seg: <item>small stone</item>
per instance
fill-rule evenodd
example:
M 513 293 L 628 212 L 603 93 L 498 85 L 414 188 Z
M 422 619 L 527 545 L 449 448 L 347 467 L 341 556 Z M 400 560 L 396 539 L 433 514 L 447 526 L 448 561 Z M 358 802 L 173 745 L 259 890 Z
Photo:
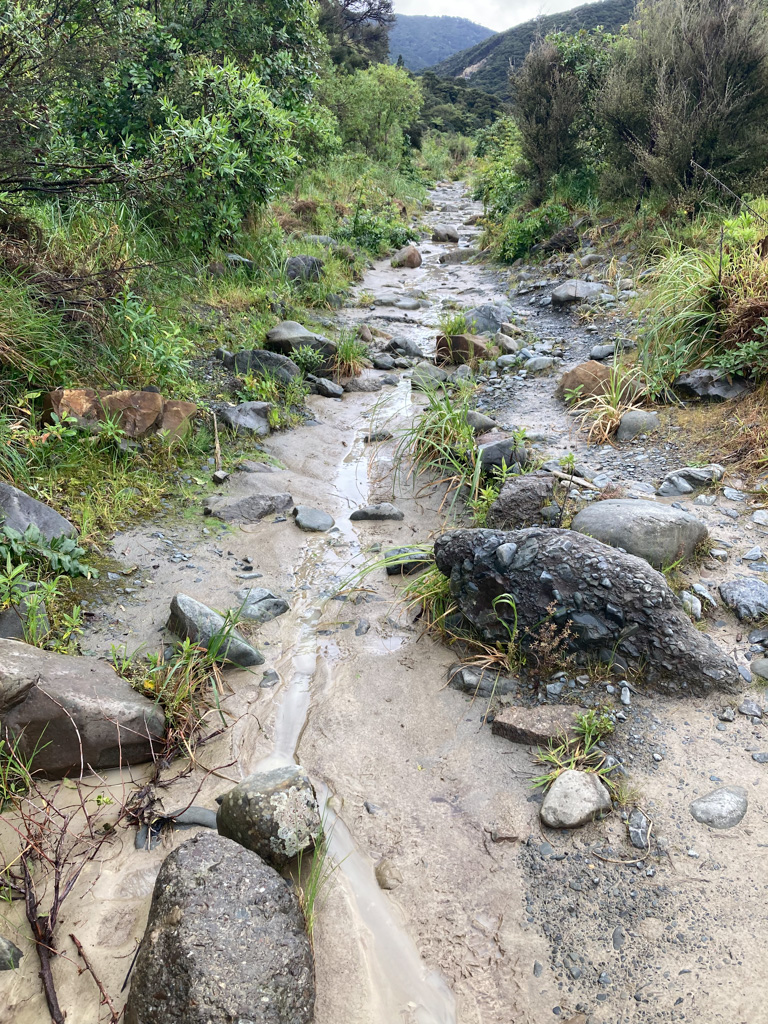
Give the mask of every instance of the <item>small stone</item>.
M 739 786 L 728 786 L 719 788 L 695 800 L 690 805 L 690 812 L 696 820 L 717 829 L 729 829 L 735 826 L 743 819 L 748 807 L 748 802 L 746 790 Z
M 745 698 L 739 706 L 738 709 L 741 714 L 751 718 L 762 718 L 763 710 L 755 700 L 751 698 Z
M 696 621 L 700 621 L 702 617 L 702 605 L 700 599 L 687 591 L 681 591 L 680 598 L 684 610 Z
M 630 813 L 627 824 L 630 841 L 635 848 L 647 850 L 649 841 L 649 821 L 645 814 L 637 808 Z
M 557 777 L 544 798 L 540 812 L 542 821 L 551 828 L 574 828 L 582 826 L 602 814 L 610 811 L 612 806 L 609 792 L 599 779 L 596 774 L 567 769 Z
M 752 760 L 758 763 L 763 764 L 768 763 L 768 752 L 761 752 L 757 753 L 752 753 Z
M 742 555 L 742 559 L 748 561 L 758 561 L 764 557 L 762 550 L 759 546 L 755 546 Z
M 0 971 L 14 970 L 18 968 L 24 954 L 14 943 L 0 936 Z
M 380 888 L 384 890 L 393 890 L 404 881 L 401 873 L 392 861 L 388 859 L 383 859 L 376 865 L 375 872 L 376 879 Z
M 179 593 L 173 597 L 170 607 L 170 614 L 167 624 L 168 629 L 183 639 L 189 639 L 207 650 L 216 649 L 216 660 L 223 662 L 227 661 L 242 667 L 249 667 L 264 663 L 264 657 L 243 638 L 236 629 L 231 628 L 223 616 L 187 595 Z
M 752 521 L 759 525 L 768 527 L 768 511 L 761 509 L 754 512 L 751 517 Z
M 226 472 L 222 470 L 218 470 L 212 474 L 212 480 L 214 484 L 218 485 L 222 485 L 228 480 L 230 475 Z
M 718 716 L 719 720 L 725 722 L 731 722 L 735 721 L 735 711 L 729 707 L 724 709 Z
M 764 657 L 759 657 L 750 662 L 750 667 L 752 674 L 757 676 L 762 679 L 768 680 L 768 658 Z
M 331 529 L 335 524 L 334 520 L 329 514 L 311 507 L 302 505 L 294 506 L 292 513 L 299 528 L 307 532 L 325 532 Z
M 733 609 L 740 620 L 757 620 L 768 614 L 768 584 L 761 580 L 741 577 L 722 583 L 719 588 L 720 594 L 726 604 Z
M 630 706 L 631 701 L 631 697 L 629 688 L 624 685 L 621 689 L 620 699 L 622 704 L 626 706 Z
M 746 494 L 742 491 L 729 487 L 723 487 L 723 494 L 727 499 L 740 502 L 746 500 Z

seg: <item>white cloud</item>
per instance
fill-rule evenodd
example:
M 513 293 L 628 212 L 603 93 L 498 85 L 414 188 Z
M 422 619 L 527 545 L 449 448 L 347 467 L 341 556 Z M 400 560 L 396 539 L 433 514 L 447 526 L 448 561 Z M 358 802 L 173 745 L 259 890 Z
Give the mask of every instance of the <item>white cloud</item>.
M 406 15 L 449 15 L 466 18 L 476 23 L 497 31 L 501 31 L 539 16 L 561 12 L 582 5 L 586 0 L 518 0 L 512 4 L 502 0 L 475 0 L 471 6 L 464 0 L 395 0 L 395 12 Z

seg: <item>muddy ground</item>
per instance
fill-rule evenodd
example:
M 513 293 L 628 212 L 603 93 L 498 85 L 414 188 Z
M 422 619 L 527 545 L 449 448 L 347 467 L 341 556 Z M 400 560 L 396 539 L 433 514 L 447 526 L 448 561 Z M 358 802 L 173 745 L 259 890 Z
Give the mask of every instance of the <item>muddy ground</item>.
M 626 826 L 617 813 L 571 834 L 542 827 L 532 751 L 494 736 L 483 721 L 488 705 L 445 686 L 454 654 L 423 634 L 417 617 L 397 603 L 398 584 L 378 571 L 344 601 L 333 596 L 358 565 L 388 546 L 429 540 L 445 526 L 441 491 L 393 474 L 393 441 L 369 446 L 362 438 L 374 425 L 396 432 L 412 420 L 423 401 L 403 372 L 399 384 L 333 401 L 311 397 L 315 422 L 268 438 L 264 445 L 279 467 L 271 473 L 235 473 L 226 487 L 229 493 L 282 492 L 333 515 L 337 529 L 327 534 L 303 534 L 289 516 L 233 529 L 197 512 L 136 527 L 115 537 L 112 554 L 135 573 L 105 583 L 93 598 L 85 647 L 92 655 L 107 657 L 112 646 L 159 648 L 171 598 L 179 590 L 218 608 L 232 607 L 246 576 L 288 597 L 292 611 L 252 633 L 267 662 L 252 672 L 228 671 L 228 731 L 199 748 L 196 770 L 161 792 L 167 812 L 194 803 L 215 808 L 214 797 L 260 765 L 295 759 L 306 768 L 324 796 L 333 870 L 316 927 L 317 1024 L 542 1024 L 553 1019 L 581 1024 L 676 1022 L 755 1024 L 768 1020 L 764 997 L 768 828 L 765 765 L 753 761 L 750 753 L 768 749 L 765 727 L 737 713 L 732 723 L 716 717 L 734 699 L 674 700 L 639 690 L 607 746 L 626 766 L 636 802 L 653 822 L 652 853 L 645 859 L 628 843 Z M 437 258 L 456 247 L 423 242 L 420 270 L 394 270 L 383 260 L 368 272 L 357 294 L 416 293 L 427 295 L 423 309 L 409 312 L 385 305 L 340 310 L 339 323 L 363 322 L 430 348 L 442 300 L 469 306 L 493 300 L 512 301 L 520 323 L 564 350 L 563 368 L 581 362 L 598 338 L 633 332 L 631 312 L 620 307 L 587 324 L 515 293 L 516 274 L 473 263 L 442 267 Z M 176 830 L 152 851 L 136 850 L 133 833 L 122 832 L 87 870 L 65 907 L 58 934 L 76 933 L 116 1003 L 145 922 L 154 878 L 166 853 L 193 833 Z M 541 456 L 573 453 L 592 472 L 608 472 L 617 484 L 652 483 L 683 463 L 674 414 L 664 418 L 663 432 L 619 447 L 591 448 L 554 394 L 557 374 L 484 380 L 478 404 L 506 426 L 526 426 Z M 766 533 L 749 518 L 755 501 L 733 502 L 720 495 L 711 507 L 677 499 L 706 522 L 714 539 L 730 545 L 726 564 L 708 558 L 689 578 L 714 588 L 723 578 L 752 571 L 739 558 Z M 19 971 L 0 974 L 0 1022 L 33 1024 L 48 1019 L 19 905 L 5 911 L 3 932 L 28 952 Z M 718 833 L 692 819 L 689 802 L 717 786 L 736 783 L 748 788 L 750 807 L 739 827 Z M 54 967 L 61 1003 L 76 1024 L 94 1024 L 105 1017 L 91 979 L 77 976 L 68 938 L 61 938 L 64 951 Z M 749 633 L 721 607 L 709 616 L 705 629 L 748 670 Z M 454 184 L 437 187 L 428 221 L 461 224 L 480 209 Z M 349 523 L 349 513 L 360 504 L 392 498 L 393 489 L 403 522 Z M 121 793 L 117 773 L 93 783 L 93 795 Z M 381 889 L 373 872 L 385 868 L 393 888 Z M 462 246 L 476 241 L 477 229 L 461 227 Z M 609 699 L 605 681 L 592 683 L 594 698 Z M 280 683 L 261 687 L 262 674 L 274 668 Z M 173 764 L 163 774 L 171 781 L 181 766 Z M 745 679 L 745 692 L 765 700 Z

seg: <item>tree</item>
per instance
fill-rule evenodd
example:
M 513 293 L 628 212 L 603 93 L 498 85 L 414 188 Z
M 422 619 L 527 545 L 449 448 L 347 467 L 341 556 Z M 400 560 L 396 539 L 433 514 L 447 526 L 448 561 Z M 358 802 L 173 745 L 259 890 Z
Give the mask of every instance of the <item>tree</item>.
M 389 46 L 389 29 L 394 23 L 393 0 L 320 0 L 320 27 L 327 37 L 330 45 L 330 55 L 334 65 L 350 70 L 368 67 L 372 64 L 387 62 Z

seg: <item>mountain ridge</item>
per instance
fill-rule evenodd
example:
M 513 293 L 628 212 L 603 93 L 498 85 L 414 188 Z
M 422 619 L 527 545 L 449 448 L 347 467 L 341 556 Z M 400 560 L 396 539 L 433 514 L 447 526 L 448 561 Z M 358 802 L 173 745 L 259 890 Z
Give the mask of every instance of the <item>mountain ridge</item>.
M 494 31 L 464 18 L 445 15 L 441 16 L 415 15 L 397 15 L 389 34 L 389 49 L 390 61 L 394 62 L 401 56 L 406 67 L 413 72 L 418 72 L 468 46 L 473 46 L 494 35 Z

